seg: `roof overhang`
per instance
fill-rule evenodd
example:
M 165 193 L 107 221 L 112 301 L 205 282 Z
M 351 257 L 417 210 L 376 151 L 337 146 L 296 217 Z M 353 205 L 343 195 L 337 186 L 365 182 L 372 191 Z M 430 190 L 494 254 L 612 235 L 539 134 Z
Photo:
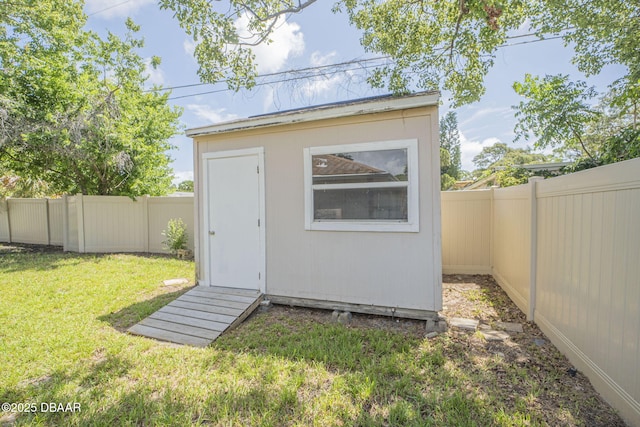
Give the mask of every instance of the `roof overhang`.
M 257 116 L 200 127 L 187 129 L 185 134 L 189 137 L 233 132 L 251 129 L 338 118 L 409 109 L 438 105 L 440 93 L 436 91 L 431 91 L 402 96 L 387 95 L 383 96 L 322 105 Z

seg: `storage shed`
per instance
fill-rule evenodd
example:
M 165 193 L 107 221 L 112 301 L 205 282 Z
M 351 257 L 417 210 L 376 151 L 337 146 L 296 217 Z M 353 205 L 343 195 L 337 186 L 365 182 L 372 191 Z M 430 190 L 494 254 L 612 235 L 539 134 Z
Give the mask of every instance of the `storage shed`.
M 425 92 L 401 97 L 384 96 L 318 106 L 258 116 L 186 130 L 194 140 L 195 186 L 195 252 L 197 275 L 199 285 L 259 290 L 272 302 L 422 319 L 431 319 L 442 306 L 438 92 Z

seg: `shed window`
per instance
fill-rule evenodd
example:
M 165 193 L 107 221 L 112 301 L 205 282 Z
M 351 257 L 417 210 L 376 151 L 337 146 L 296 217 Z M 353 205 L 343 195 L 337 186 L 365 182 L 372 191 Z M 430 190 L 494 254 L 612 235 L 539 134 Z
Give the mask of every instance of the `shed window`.
M 418 231 L 417 211 L 418 199 L 417 140 L 403 140 L 401 141 L 386 141 L 347 145 L 315 147 L 305 149 L 306 229 L 313 230 L 358 231 Z

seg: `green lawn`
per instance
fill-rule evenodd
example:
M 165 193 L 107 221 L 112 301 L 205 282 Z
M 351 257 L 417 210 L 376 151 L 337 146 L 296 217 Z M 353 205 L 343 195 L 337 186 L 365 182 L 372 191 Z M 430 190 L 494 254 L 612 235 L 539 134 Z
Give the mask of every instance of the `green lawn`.
M 549 422 L 548 409 L 537 403 L 561 373 L 550 372 L 547 379 L 532 375 L 520 365 L 511 366 L 498 357 L 474 358 L 467 341 L 446 334 L 428 341 L 414 328 L 347 327 L 317 320 L 330 317 L 326 312 L 292 317 L 287 309 L 277 308 L 256 315 L 206 349 L 176 346 L 126 334 L 125 329 L 177 296 L 183 289 L 163 287 L 162 280 L 181 277 L 193 278 L 194 263 L 161 257 L 125 255 L 85 255 L 54 253 L 0 253 L 0 401 L 33 405 L 38 410 L 16 416 L 4 411 L 1 419 L 20 425 L 319 425 L 450 425 L 534 425 Z M 41 412 L 42 403 L 80 403 L 80 412 Z M 572 408 L 563 408 L 571 417 L 554 420 L 566 425 L 584 424 Z M 496 372 L 509 377 L 520 391 L 506 390 L 496 379 Z

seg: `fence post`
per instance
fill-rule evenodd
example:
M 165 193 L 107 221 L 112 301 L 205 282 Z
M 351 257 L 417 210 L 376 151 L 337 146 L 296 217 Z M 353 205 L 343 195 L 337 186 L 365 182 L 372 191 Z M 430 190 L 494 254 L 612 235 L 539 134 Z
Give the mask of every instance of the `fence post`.
M 529 193 L 530 203 L 530 265 L 529 288 L 529 297 L 527 319 L 529 321 L 534 321 L 535 310 L 536 306 L 536 292 L 537 270 L 537 197 L 536 192 L 537 182 L 545 179 L 542 177 L 534 176 L 529 178 L 530 194 Z
M 489 265 L 489 270 L 491 275 L 494 275 L 494 252 L 495 240 L 494 235 L 496 228 L 495 222 L 494 205 L 495 189 L 500 187 L 492 186 L 489 191 L 490 191 L 490 221 L 489 228 L 490 226 L 489 235 Z
M 78 253 L 85 253 L 84 217 L 84 206 L 83 195 L 80 193 L 76 195 L 77 218 L 78 234 Z
M 12 243 L 11 232 L 11 228 L 9 214 L 9 203 L 8 199 L 5 199 L 0 201 L 4 206 L 5 218 L 5 224 L 7 229 L 7 233 L 8 243 Z
M 143 245 L 144 243 L 143 251 L 148 254 L 149 250 L 149 202 L 148 204 L 149 199 L 149 195 L 142 196 L 142 201 L 143 227 Z
M 69 231 L 69 216 L 68 201 L 68 197 L 66 193 L 62 197 L 63 212 L 62 216 L 63 238 L 63 251 L 67 252 L 69 248 L 69 239 L 68 235 Z
M 50 219 L 49 204 L 49 200 L 47 198 L 43 199 L 43 200 L 45 208 L 46 226 L 47 241 L 47 245 L 48 247 L 51 243 L 51 234 Z

